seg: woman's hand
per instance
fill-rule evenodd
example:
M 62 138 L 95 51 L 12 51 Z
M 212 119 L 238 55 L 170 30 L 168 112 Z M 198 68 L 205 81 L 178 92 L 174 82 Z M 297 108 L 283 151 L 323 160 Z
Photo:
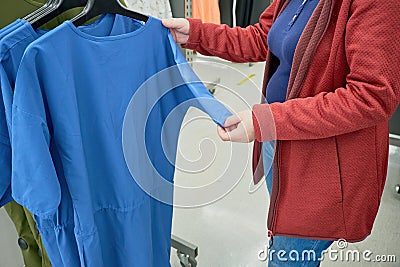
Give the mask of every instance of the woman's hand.
M 188 20 L 187 19 L 179 18 L 174 18 L 170 19 L 166 19 L 162 20 L 162 24 L 166 27 L 169 28 L 172 34 L 174 39 L 177 44 L 184 44 L 188 41 L 189 37 L 190 25 Z
M 255 140 L 255 132 L 253 124 L 252 111 L 248 110 L 249 111 L 242 111 L 237 114 L 232 116 L 227 119 L 224 125 L 226 127 L 225 129 L 219 126 L 217 130 L 220 137 L 223 141 L 227 141 L 243 143 L 249 143 Z

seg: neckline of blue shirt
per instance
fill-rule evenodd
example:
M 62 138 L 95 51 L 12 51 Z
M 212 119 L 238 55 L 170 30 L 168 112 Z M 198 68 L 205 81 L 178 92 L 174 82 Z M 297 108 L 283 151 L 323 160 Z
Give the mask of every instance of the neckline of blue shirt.
M 78 36 L 83 39 L 87 39 L 95 42 L 114 41 L 116 40 L 129 38 L 137 35 L 141 33 L 148 28 L 149 28 L 152 23 L 158 19 L 152 18 L 154 17 L 149 16 L 149 18 L 147 22 L 143 24 L 142 25 L 139 29 L 134 30 L 134 31 L 122 34 L 109 36 L 94 36 L 86 33 L 82 31 L 77 27 L 70 21 L 69 20 L 62 23 L 63 24 L 59 27 L 64 27 L 70 29 L 71 31 L 72 32 Z

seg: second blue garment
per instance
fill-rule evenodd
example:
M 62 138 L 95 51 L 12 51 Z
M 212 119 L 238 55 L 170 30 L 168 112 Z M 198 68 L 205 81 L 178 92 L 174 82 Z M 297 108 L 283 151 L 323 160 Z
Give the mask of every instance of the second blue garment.
M 0 104 L 0 207 L 12 201 L 10 184 L 11 172 L 11 145 L 9 140 L 9 136 L 6 118 L 6 114 L 5 107 Z M 6 36 L 15 29 L 19 27 L 22 21 L 18 20 L 5 27 L 0 30 L 0 40 L 5 36 Z M 2 103 L 3 95 L 0 89 L 0 101 Z M 0 46 L 0 57 L 4 56 L 3 55 L 2 49 Z

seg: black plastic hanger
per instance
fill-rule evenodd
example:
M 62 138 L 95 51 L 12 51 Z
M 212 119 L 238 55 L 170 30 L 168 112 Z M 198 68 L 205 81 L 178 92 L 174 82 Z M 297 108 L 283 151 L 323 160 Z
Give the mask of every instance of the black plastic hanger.
M 118 14 L 145 22 L 149 19 L 149 16 L 144 15 L 130 10 L 121 5 L 121 3 L 117 0 L 88 0 L 86 5 L 83 11 L 71 20 L 75 26 L 80 26 L 89 20 L 95 17 L 106 13 L 113 14 Z
M 64 12 L 73 8 L 80 7 L 85 7 L 89 1 L 85 0 L 56 0 L 57 3 L 47 12 L 34 20 L 31 21 L 31 24 L 34 29 L 38 28 L 44 24 L 50 21 Z
M 31 13 L 27 15 L 22 19 L 25 20 L 29 22 L 30 20 L 34 19 L 41 14 L 45 12 L 46 12 L 46 10 L 52 7 L 56 1 L 57 0 L 48 0 L 45 4 L 38 9 L 37 9 Z

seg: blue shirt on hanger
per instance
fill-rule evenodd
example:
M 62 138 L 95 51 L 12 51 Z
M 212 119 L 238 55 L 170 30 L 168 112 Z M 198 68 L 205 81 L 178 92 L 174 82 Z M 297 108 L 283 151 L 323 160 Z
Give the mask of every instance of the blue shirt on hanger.
M 162 26 L 161 21 L 151 17 L 145 24 L 116 14 L 115 19 L 124 23 L 102 26 L 102 32 L 90 33 L 75 27 L 69 20 L 31 44 L 26 50 L 18 72 L 12 112 L 12 130 L 13 164 L 12 189 L 15 200 L 26 207 L 39 218 L 52 218 L 57 212 L 62 199 L 63 187 L 68 187 L 73 205 L 75 232 L 81 266 L 169 266 L 172 216 L 172 206 L 167 202 L 172 201 L 173 191 L 170 187 L 164 190 L 162 181 L 173 182 L 175 157 L 180 126 L 187 109 L 191 106 L 195 106 L 208 113 L 215 122 L 221 125 L 231 113 L 211 96 L 189 68 L 168 30 Z M 138 90 L 149 78 L 172 67 L 172 71 L 165 76 L 166 80 L 155 79 L 146 90 Z M 126 155 L 147 165 L 134 165 L 141 177 L 132 177 L 125 158 Z M 53 142 L 59 154 L 60 166 L 54 163 L 49 148 Z M 130 102 L 136 93 L 141 96 L 138 106 L 129 107 Z M 123 126 L 134 128 L 128 131 L 132 136 L 123 136 Z M 171 113 L 175 123 L 163 127 Z M 65 184 L 60 181 L 58 172 L 64 173 Z M 157 200 L 147 193 L 165 197 Z M 124 152 L 123 140 L 130 140 Z M 136 131 L 135 127 L 144 131 L 143 140 L 140 131 Z M 175 86 L 170 90 L 164 90 L 166 86 Z M 185 83 L 188 79 L 196 81 L 190 84 Z M 134 149 L 136 140 L 140 149 Z
M 74 221 L 72 201 L 62 170 L 61 162 L 57 148 L 53 142 L 50 143 L 50 149 L 53 163 L 58 171 L 57 175 L 62 188 L 61 193 L 61 202 L 55 215 L 50 219 L 35 216 L 43 241 L 45 247 L 53 266 L 80 266 L 79 256 L 74 233 Z M 8 131 L 11 134 L 13 92 L 17 73 L 20 63 L 26 48 L 31 43 L 47 32 L 39 29 L 35 31 L 29 23 L 25 21 L 19 21 L 19 26 L 5 36 L 0 41 L 0 85 L 2 96 L 1 100 L 4 104 L 5 112 L 5 116 L 2 122 L 7 121 Z M 113 15 L 105 15 L 100 18 L 91 24 L 80 27 L 81 30 L 95 34 L 101 34 L 104 29 L 104 25 L 108 26 L 114 23 L 124 23 L 119 20 L 115 20 Z M 9 176 L 5 177 L 8 181 L 8 191 L 11 198 L 11 172 L 9 171 Z M 11 149 L 6 155 L 9 162 L 6 167 L 11 170 Z M 116 25 L 117 28 L 122 27 Z

